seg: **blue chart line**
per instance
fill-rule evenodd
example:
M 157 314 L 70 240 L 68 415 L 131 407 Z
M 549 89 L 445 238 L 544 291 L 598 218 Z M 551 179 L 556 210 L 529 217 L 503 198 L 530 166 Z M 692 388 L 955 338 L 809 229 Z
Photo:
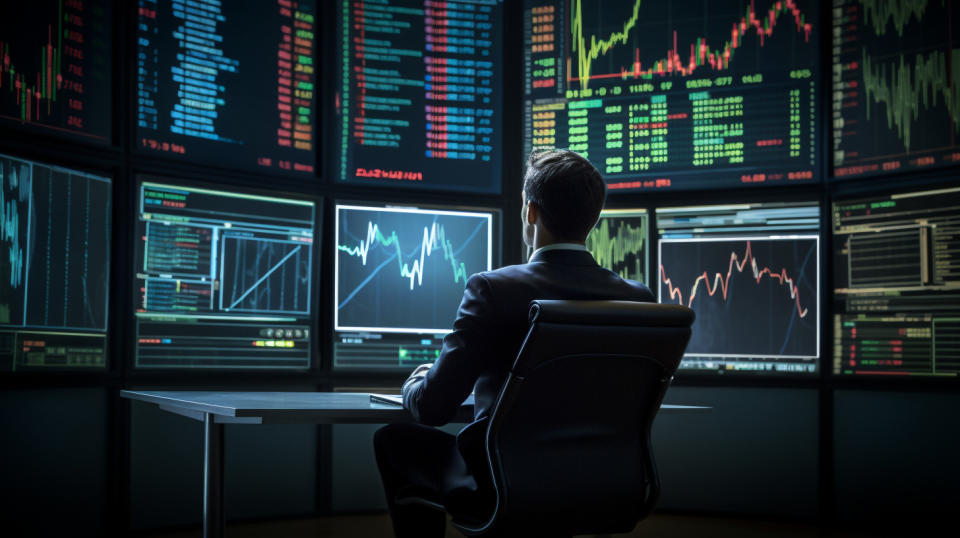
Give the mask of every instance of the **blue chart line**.
M 285 256 L 259 279 L 235 301 L 229 306 L 227 310 L 233 309 L 238 304 L 248 295 L 268 278 L 277 270 L 289 259 L 295 254 L 299 252 L 302 246 L 297 246 Z
M 791 308 L 791 316 L 786 335 L 779 351 L 780 355 L 784 354 L 786 348 L 789 342 L 797 312 Z M 808 252 L 798 272 L 798 288 L 799 286 L 799 282 L 805 272 L 805 269 L 817 245 L 814 243 Z

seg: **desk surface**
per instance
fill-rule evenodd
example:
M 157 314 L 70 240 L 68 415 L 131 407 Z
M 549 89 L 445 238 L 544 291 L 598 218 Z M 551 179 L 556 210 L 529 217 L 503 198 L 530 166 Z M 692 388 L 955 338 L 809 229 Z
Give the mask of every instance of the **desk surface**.
M 135 391 L 123 390 L 120 394 L 125 398 L 156 404 L 165 410 L 200 420 L 206 412 L 215 415 L 216 422 L 257 424 L 268 423 L 381 423 L 411 421 L 412 417 L 404 408 L 395 405 L 370 402 L 370 393 L 300 392 L 243 392 L 221 391 Z M 663 404 L 659 413 L 710 412 L 710 407 Z M 458 411 L 455 422 L 473 422 L 473 400 L 472 395 L 463 403 Z

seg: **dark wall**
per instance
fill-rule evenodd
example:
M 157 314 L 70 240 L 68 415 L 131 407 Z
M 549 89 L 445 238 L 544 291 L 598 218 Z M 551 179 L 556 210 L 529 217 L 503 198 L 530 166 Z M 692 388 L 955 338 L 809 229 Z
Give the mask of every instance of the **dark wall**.
M 106 390 L 99 388 L 64 388 L 66 389 L 0 390 L 0 529 L 0 533 L 9 536 L 102 536 L 105 528 L 108 440 L 108 406 Z

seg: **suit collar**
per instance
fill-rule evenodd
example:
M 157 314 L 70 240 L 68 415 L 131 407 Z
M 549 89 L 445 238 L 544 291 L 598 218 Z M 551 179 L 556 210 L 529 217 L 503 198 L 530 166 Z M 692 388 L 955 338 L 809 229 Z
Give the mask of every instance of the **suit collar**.
M 554 250 L 538 250 L 531 258 L 529 263 L 551 263 L 567 265 L 586 266 L 597 266 L 598 264 L 590 253 L 585 251 L 562 249 Z

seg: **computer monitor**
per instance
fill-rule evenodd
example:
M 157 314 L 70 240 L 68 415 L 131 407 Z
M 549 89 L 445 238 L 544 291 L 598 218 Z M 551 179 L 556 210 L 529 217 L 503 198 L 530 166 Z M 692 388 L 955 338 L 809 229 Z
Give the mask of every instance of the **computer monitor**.
M 0 2 L 0 122 L 18 128 L 46 134 L 66 135 L 72 138 L 109 145 L 112 135 L 112 3 L 108 0 L 87 0 L 79 1 L 47 0 L 11 1 Z
M 876 194 L 864 197 L 840 197 L 833 202 L 834 287 L 834 354 L 832 373 L 841 376 L 956 378 L 960 373 L 960 270 L 960 188 L 946 188 Z
M 8 156 L 0 155 L 0 242 L 3 260 L 0 264 L 0 370 L 11 371 L 65 369 L 101 369 L 106 366 L 111 228 L 111 182 L 109 178 Z
M 336 2 L 336 102 L 335 130 L 337 158 L 333 174 L 339 182 L 405 188 L 497 193 L 501 192 L 501 171 L 503 107 L 503 0 L 477 0 L 454 2 L 411 0 L 398 0 L 388 3 Z
M 647 283 L 648 265 L 649 216 L 646 209 L 608 209 L 602 211 L 597 224 L 586 239 L 586 247 L 601 266 L 613 271 L 623 278 Z
M 241 2 L 213 0 L 140 0 L 137 13 L 136 148 L 143 153 L 204 164 L 301 177 L 308 180 L 315 176 L 318 134 L 314 131 L 318 90 L 316 45 L 318 28 L 317 2 L 313 0 Z
M 661 1 L 617 0 L 594 2 L 579 0 L 525 0 L 523 5 L 524 119 L 524 148 L 564 147 L 581 153 L 599 168 L 613 194 L 625 191 L 695 189 L 819 182 L 821 118 L 817 111 L 820 89 L 820 2 L 813 0 L 774 1 L 712 0 Z
M 960 12 L 950 1 L 868 2 L 860 0 L 837 0 L 833 2 L 832 90 L 833 162 L 835 179 L 907 172 L 957 164 L 960 160 Z
M 333 368 L 338 369 L 410 369 L 418 364 L 435 360 L 439 355 L 444 335 L 451 331 L 468 279 L 472 274 L 492 269 L 496 265 L 495 239 L 496 213 L 490 210 L 356 205 L 343 203 L 336 206 L 334 309 L 335 331 Z
M 316 209 L 313 200 L 235 189 L 217 189 L 147 178 L 139 182 L 135 253 L 135 367 L 140 368 L 206 368 L 251 369 L 310 368 L 314 335 L 314 248 Z
M 819 207 L 816 202 L 762 203 L 656 209 L 656 223 L 658 230 L 658 298 L 661 303 L 686 305 L 696 312 L 693 333 L 679 371 L 695 374 L 723 374 L 810 375 L 817 372 L 820 355 L 820 268 Z

